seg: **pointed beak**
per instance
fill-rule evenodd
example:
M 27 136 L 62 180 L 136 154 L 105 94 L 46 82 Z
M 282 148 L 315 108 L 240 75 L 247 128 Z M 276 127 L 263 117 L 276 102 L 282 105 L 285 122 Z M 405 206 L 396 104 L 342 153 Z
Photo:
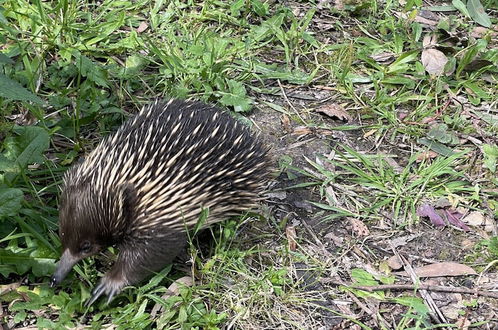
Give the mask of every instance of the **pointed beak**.
M 52 277 L 50 282 L 50 286 L 53 287 L 61 283 L 69 272 L 70 272 L 73 267 L 80 259 L 72 254 L 68 248 L 63 253 L 58 263 L 56 271 Z

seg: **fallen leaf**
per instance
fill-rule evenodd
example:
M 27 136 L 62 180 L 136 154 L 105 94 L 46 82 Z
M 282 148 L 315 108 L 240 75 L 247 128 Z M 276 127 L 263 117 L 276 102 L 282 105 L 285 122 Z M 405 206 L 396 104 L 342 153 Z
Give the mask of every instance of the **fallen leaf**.
M 419 154 L 416 159 L 416 162 L 421 162 L 427 160 L 436 158 L 438 155 L 436 152 L 432 151 L 427 151 Z
M 15 290 L 20 287 L 21 283 L 22 282 L 16 282 L 12 283 L 3 285 L 0 285 L 0 296 L 6 294 Z
M 389 267 L 394 270 L 398 270 L 402 268 L 403 266 L 403 265 L 399 259 L 398 256 L 394 255 L 387 260 L 387 262 Z
M 462 315 L 459 314 L 459 318 L 458 319 L 455 323 L 455 326 L 458 328 L 456 329 L 467 330 L 470 328 L 471 324 L 472 325 L 470 320 L 469 320 L 467 315 L 462 316 Z M 459 312 L 462 312 L 463 308 L 460 308 Z
M 417 233 L 415 234 L 407 235 L 395 238 L 390 241 L 390 246 L 392 246 L 394 248 L 401 247 L 399 246 L 404 246 L 409 242 L 423 235 L 421 233 Z
M 435 26 L 440 22 L 436 21 L 422 17 L 423 16 L 416 16 L 415 18 L 415 22 L 431 26 Z
M 466 224 L 461 221 L 462 216 L 464 215 L 453 209 L 447 209 L 442 211 L 444 212 L 449 223 L 465 231 L 469 231 L 470 229 Z
M 337 247 L 341 247 L 343 246 L 344 238 L 342 237 L 337 236 L 332 232 L 325 234 L 324 238 L 331 240 Z
M 380 63 L 390 64 L 391 63 L 395 60 L 395 56 L 394 53 L 390 52 L 384 52 L 373 55 L 371 55 L 370 58 L 371 58 L 377 62 Z
M 294 226 L 288 226 L 285 231 L 288 243 L 288 247 L 290 251 L 295 251 L 297 247 L 296 239 L 297 237 L 296 231 Z
M 325 114 L 326 115 L 332 118 L 336 118 L 343 121 L 351 121 L 352 117 L 347 113 L 341 105 L 335 104 L 329 104 L 321 107 L 316 110 L 316 112 Z
M 339 11 L 341 11 L 345 9 L 344 1 L 342 0 L 336 0 L 334 1 L 335 5 L 334 3 L 334 8 Z
M 180 293 L 180 288 L 185 287 L 190 287 L 194 284 L 193 280 L 191 276 L 185 276 L 180 278 L 175 281 L 168 287 L 168 291 L 167 292 L 163 294 L 162 299 L 166 299 L 173 296 L 178 296 Z M 165 308 L 162 304 L 156 303 L 153 307 L 150 313 L 151 316 L 154 317 L 159 313 L 164 312 L 164 308 Z
M 374 134 L 378 131 L 377 129 L 373 129 L 368 131 L 364 134 L 363 138 L 366 138 Z
M 428 48 L 433 47 L 437 45 L 437 37 L 436 35 L 432 35 L 428 34 L 424 36 L 422 43 L 424 48 Z
M 424 49 L 422 52 L 421 60 L 424 67 L 429 74 L 436 75 L 440 75 L 444 73 L 444 68 L 448 60 L 446 56 L 440 51 L 436 49 L 431 48 L 427 49 Z
M 481 38 L 485 36 L 490 30 L 484 27 L 479 27 L 481 26 L 477 27 L 476 27 L 472 30 L 471 35 L 474 38 Z
M 432 206 L 426 203 L 425 203 L 418 207 L 418 208 L 416 212 L 417 215 L 421 217 L 428 217 L 433 224 L 437 226 L 445 226 L 445 223 L 443 219 L 436 211 Z
M 483 228 L 487 232 L 492 232 L 494 228 L 494 224 L 492 220 L 484 215 L 480 212 L 477 211 L 473 211 L 463 218 L 462 221 L 470 226 Z
M 287 198 L 287 194 L 286 191 L 276 191 L 274 192 L 270 192 L 265 194 L 266 197 L 274 199 L 285 200 Z
M 420 267 L 414 269 L 418 277 L 433 277 L 452 276 L 475 275 L 477 274 L 475 270 L 468 266 L 463 264 L 452 262 L 442 262 L 440 263 L 436 263 Z
M 353 218 L 349 217 L 348 219 L 350 223 L 352 226 L 352 231 L 358 235 L 359 236 L 368 236 L 370 233 L 368 228 L 362 221 L 355 218 Z
M 135 30 L 139 33 L 143 32 L 144 31 L 148 28 L 148 24 L 146 22 L 142 21 L 139 25 L 139 27 Z
M 292 134 L 299 135 L 305 135 L 313 133 L 311 132 L 313 131 L 309 128 L 304 126 L 298 126 L 300 127 L 295 127 L 292 132 Z
M 168 296 L 178 296 L 180 288 L 185 287 L 190 287 L 194 284 L 191 276 L 185 276 L 178 279 L 171 284 L 168 288 L 169 292 L 170 290 L 170 295 Z
M 281 122 L 284 130 L 288 133 L 292 132 L 291 122 L 289 117 L 285 114 L 281 116 Z

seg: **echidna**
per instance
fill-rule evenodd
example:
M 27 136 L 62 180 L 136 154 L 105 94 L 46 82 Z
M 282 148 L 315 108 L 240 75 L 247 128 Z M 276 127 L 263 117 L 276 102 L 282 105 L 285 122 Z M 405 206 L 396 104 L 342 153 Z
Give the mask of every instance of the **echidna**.
M 104 294 L 108 295 L 108 302 L 127 285 L 135 284 L 168 265 L 187 244 L 186 231 L 196 225 L 203 209 L 208 209 L 208 218 L 206 226 L 253 207 L 259 201 L 268 173 L 268 162 L 266 151 L 260 142 L 250 134 L 249 130 L 227 114 L 212 106 L 192 101 L 171 100 L 166 103 L 157 102 L 145 107 L 133 118 L 129 120 L 113 134 L 103 140 L 81 163 L 74 166 L 65 174 L 60 202 L 59 233 L 63 248 L 62 255 L 51 281 L 52 286 L 59 284 L 79 260 L 92 255 L 109 246 L 116 246 L 119 251 L 117 260 L 93 291 L 88 306 Z

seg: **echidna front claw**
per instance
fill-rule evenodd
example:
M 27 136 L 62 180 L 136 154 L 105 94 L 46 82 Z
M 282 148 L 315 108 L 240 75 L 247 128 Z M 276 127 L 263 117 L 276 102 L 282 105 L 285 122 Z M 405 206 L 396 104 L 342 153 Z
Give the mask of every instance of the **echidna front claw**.
M 91 298 L 85 303 L 85 307 L 89 307 L 103 294 L 108 295 L 107 304 L 109 304 L 113 298 L 121 292 L 122 288 L 126 285 L 123 281 L 113 280 L 106 276 L 100 282 L 93 290 Z
M 85 307 L 89 307 L 90 306 L 101 296 L 104 291 L 105 286 L 104 286 L 102 282 L 96 287 L 95 287 L 93 291 L 92 290 L 92 295 L 90 299 L 85 303 Z

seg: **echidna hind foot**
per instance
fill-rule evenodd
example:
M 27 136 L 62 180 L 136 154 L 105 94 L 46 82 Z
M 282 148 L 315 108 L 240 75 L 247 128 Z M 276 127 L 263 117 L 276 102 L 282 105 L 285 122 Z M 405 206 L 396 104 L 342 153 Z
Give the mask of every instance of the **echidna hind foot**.
M 59 233 L 62 244 L 62 255 L 50 284 L 54 286 L 61 282 L 79 260 L 93 255 L 110 246 L 116 246 L 119 252 L 117 261 L 95 289 L 87 305 L 91 304 L 104 294 L 110 300 L 126 286 L 136 284 L 168 265 L 186 245 L 186 231 L 195 226 L 204 208 L 210 211 L 205 227 L 254 207 L 261 198 L 268 176 L 269 162 L 267 152 L 258 139 L 252 136 L 247 128 L 215 107 L 196 102 L 171 100 L 166 103 L 157 102 L 142 109 L 139 114 L 126 122 L 118 131 L 104 139 L 82 162 L 74 166 L 65 174 L 60 201 Z

